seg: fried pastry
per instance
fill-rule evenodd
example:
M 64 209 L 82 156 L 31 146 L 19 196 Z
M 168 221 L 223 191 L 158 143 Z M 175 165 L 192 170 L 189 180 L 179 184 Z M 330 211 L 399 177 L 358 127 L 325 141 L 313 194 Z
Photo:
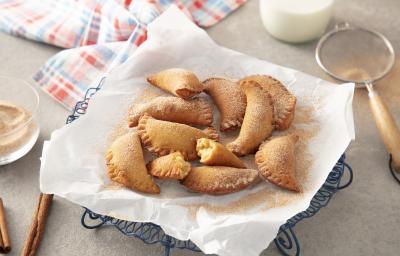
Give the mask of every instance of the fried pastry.
M 184 156 L 185 160 L 191 161 L 197 159 L 196 144 L 197 139 L 202 138 L 209 138 L 214 140 L 218 140 L 219 136 L 215 129 L 213 127 L 209 127 L 204 130 L 200 130 L 190 126 L 183 124 L 159 120 L 153 118 L 146 114 L 139 119 L 138 131 L 142 141 L 149 151 L 153 152 L 160 156 L 166 155 L 173 152 L 180 152 Z
M 212 106 L 203 98 L 198 98 L 191 100 L 186 100 L 175 97 L 156 97 L 148 102 L 135 105 L 132 107 L 129 116 L 129 127 L 133 127 L 137 126 L 140 117 L 147 113 L 157 119 L 191 125 L 210 126 L 213 121 L 213 117 Z
M 184 69 L 178 68 L 170 68 L 172 69 L 167 69 L 154 74 L 147 77 L 147 81 L 151 84 L 163 90 L 171 93 L 175 95 L 184 99 L 188 99 L 202 92 L 204 87 L 197 77 L 193 72 Z
M 108 171 L 108 175 L 110 179 L 127 187 L 133 190 L 139 191 L 147 193 L 158 194 L 160 193 L 160 189 L 148 173 L 145 164 L 141 143 L 139 137 L 136 132 L 132 132 L 119 137 L 113 142 L 106 154 L 106 163 Z
M 217 166 L 202 166 L 200 167 L 193 167 L 186 178 L 183 180 L 182 184 L 192 191 L 197 192 L 205 193 L 209 194 L 214 195 L 226 194 L 236 192 L 242 190 L 259 181 L 258 171 L 250 169 L 240 169 L 231 167 Z
M 274 128 L 277 130 L 285 130 L 289 128 L 294 118 L 296 102 L 296 98 L 281 82 L 274 78 L 270 76 L 264 75 L 253 75 L 241 79 L 241 81 L 255 81 L 265 88 L 270 94 L 273 102 L 274 108 Z
M 217 106 L 221 114 L 220 131 L 229 131 L 234 130 L 240 127 L 242 123 L 245 112 L 246 106 L 246 98 L 244 94 L 241 90 L 238 83 L 222 78 L 209 78 L 203 82 L 205 88 L 205 92 L 210 95 Z
M 180 180 L 186 177 L 189 172 L 191 168 L 190 163 L 185 161 L 183 155 L 179 152 L 174 152 L 167 155 L 158 158 L 153 160 L 146 165 L 151 175 L 155 176 L 161 179 L 176 179 Z
M 254 152 L 262 142 L 271 135 L 273 129 L 272 125 L 273 119 L 273 106 L 271 97 L 268 92 L 255 81 L 242 81 L 240 84 L 241 88 L 246 96 L 247 103 L 245 115 L 239 135 L 233 142 L 227 144 L 227 148 L 232 152 L 238 156 L 243 156 Z
M 221 144 L 206 138 L 197 139 L 197 143 L 196 147 L 197 153 L 200 158 L 200 162 L 206 165 L 217 166 L 227 166 L 239 168 L 246 168 L 245 164 L 234 154 L 227 149 Z
M 270 140 L 263 143 L 255 156 L 256 163 L 259 169 L 260 176 L 274 184 L 286 189 L 299 192 L 300 190 L 295 174 L 295 144 L 298 140 L 298 136 L 293 134 L 273 138 Z

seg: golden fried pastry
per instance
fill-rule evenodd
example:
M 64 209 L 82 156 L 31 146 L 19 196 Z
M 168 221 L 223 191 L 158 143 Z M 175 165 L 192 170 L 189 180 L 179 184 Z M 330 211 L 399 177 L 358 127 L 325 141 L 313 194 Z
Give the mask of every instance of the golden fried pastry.
M 213 121 L 213 115 L 212 106 L 203 98 L 198 98 L 191 100 L 186 100 L 175 97 L 157 97 L 147 102 L 135 105 L 130 109 L 129 120 L 129 127 L 133 127 L 137 126 L 140 117 L 145 113 L 146 113 L 157 119 L 191 125 L 210 126 Z
M 256 153 L 255 158 L 261 176 L 274 184 L 286 189 L 297 192 L 301 191 L 295 176 L 295 144 L 298 139 L 298 135 L 288 135 L 277 137 L 263 143 L 260 147 L 259 151 Z
M 271 95 L 274 107 L 274 128 L 278 130 L 285 130 L 289 128 L 294 118 L 296 102 L 296 98 L 281 82 L 274 78 L 270 76 L 262 75 L 253 75 L 241 79 L 241 81 L 255 81 L 265 88 Z
M 246 98 L 244 94 L 241 90 L 238 83 L 222 78 L 209 78 L 203 82 L 205 88 L 205 92 L 210 95 L 216 104 L 221 114 L 220 131 L 229 131 L 234 130 L 240 127 L 242 123 L 245 112 L 246 106 Z
M 113 142 L 106 154 L 106 163 L 108 171 L 108 175 L 110 179 L 131 189 L 147 193 L 158 194 L 160 193 L 160 189 L 148 173 L 145 164 L 141 143 L 139 137 L 136 132 L 132 132 L 119 137 Z
M 213 195 L 226 194 L 236 192 L 246 188 L 255 183 L 259 181 L 258 171 L 250 169 L 239 169 L 231 167 L 217 166 L 202 166 L 200 167 L 193 167 L 186 178 L 183 180 L 182 184 L 192 191 L 197 192 L 205 193 Z
M 149 151 L 153 152 L 160 156 L 166 155 L 173 152 L 181 152 L 185 159 L 190 161 L 197 159 L 196 144 L 197 139 L 202 138 L 209 138 L 214 140 L 218 140 L 219 136 L 215 129 L 213 127 L 209 127 L 204 130 L 200 130 L 187 125 L 155 119 L 146 114 L 140 118 L 138 128 L 139 133 L 142 141 Z
M 271 135 L 273 128 L 272 124 L 273 122 L 273 106 L 271 97 L 268 92 L 255 81 L 244 81 L 240 83 L 241 88 L 245 94 L 247 102 L 246 111 L 239 135 L 235 140 L 227 145 L 227 148 L 236 155 L 241 156 L 254 152 L 262 142 Z
M 184 69 L 178 68 L 170 68 L 172 69 L 167 69 L 153 75 L 150 75 L 147 79 L 148 82 L 153 85 L 184 99 L 190 98 L 202 92 L 204 87 L 197 77 L 193 72 Z
M 227 166 L 239 168 L 246 168 L 245 164 L 234 154 L 227 149 L 221 144 L 206 138 L 197 139 L 197 143 L 196 147 L 197 153 L 200 158 L 200 162 L 206 165 L 217 166 Z
M 155 176 L 161 179 L 176 179 L 180 180 L 186 177 L 189 172 L 191 168 L 191 164 L 185 161 L 183 155 L 179 152 L 174 152 L 167 155 L 158 158 L 153 160 L 146 165 L 151 175 Z

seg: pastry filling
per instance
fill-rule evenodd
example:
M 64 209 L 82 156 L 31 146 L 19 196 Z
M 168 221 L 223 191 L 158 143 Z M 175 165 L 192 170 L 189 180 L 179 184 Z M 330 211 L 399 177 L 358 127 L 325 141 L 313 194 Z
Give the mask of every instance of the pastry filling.
M 191 167 L 190 163 L 185 161 L 182 155 L 175 155 L 173 159 L 176 165 L 181 171 L 180 175 L 180 179 L 181 179 L 185 178 L 188 174 L 191 168 Z
M 212 155 L 212 153 L 215 148 L 216 147 L 215 142 L 212 141 L 204 138 L 200 138 L 202 139 L 198 139 L 196 149 L 200 158 L 201 158 L 200 162 L 207 161 Z

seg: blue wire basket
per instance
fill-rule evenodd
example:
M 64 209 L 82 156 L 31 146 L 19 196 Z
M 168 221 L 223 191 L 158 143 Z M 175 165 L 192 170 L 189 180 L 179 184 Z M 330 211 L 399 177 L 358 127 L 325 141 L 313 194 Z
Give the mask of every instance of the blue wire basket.
M 293 255 L 300 256 L 301 249 L 299 241 L 293 229 L 297 223 L 306 218 L 312 217 L 322 208 L 326 206 L 337 191 L 347 187 L 352 183 L 353 177 L 353 173 L 351 168 L 345 161 L 345 155 L 343 154 L 338 161 L 333 169 L 329 174 L 325 182 L 312 199 L 308 209 L 295 215 L 284 224 L 280 228 L 274 242 L 281 253 L 286 256 Z M 164 255 L 169 256 L 171 249 L 175 248 L 201 252 L 201 251 L 192 241 L 182 241 L 165 234 L 161 227 L 152 223 L 131 222 L 110 217 L 94 213 L 90 209 L 84 208 L 84 212 L 81 218 L 81 222 L 82 226 L 88 229 L 95 229 L 104 226 L 113 226 L 125 235 L 138 238 L 147 244 L 160 244 L 165 247 Z M 105 80 L 105 77 L 103 77 L 97 87 L 88 89 L 83 100 L 77 103 L 72 114 L 67 119 L 67 124 L 75 120 L 85 113 L 90 99 L 101 87 Z M 342 178 L 346 170 L 348 173 L 348 180 L 342 183 Z

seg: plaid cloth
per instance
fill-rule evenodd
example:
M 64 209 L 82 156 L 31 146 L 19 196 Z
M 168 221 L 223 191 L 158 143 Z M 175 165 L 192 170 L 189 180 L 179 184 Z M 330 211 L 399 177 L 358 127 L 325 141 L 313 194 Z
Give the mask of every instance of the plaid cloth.
M 146 40 L 146 26 L 173 3 L 199 26 L 207 27 L 215 24 L 244 3 L 246 0 L 144 0 L 12 0 L 0 0 L 0 30 L 10 34 L 70 49 L 64 50 L 49 59 L 33 78 L 43 89 L 69 109 L 72 109 L 76 102 L 82 98 L 86 90 L 104 74 L 114 66 L 124 62 L 141 43 Z

